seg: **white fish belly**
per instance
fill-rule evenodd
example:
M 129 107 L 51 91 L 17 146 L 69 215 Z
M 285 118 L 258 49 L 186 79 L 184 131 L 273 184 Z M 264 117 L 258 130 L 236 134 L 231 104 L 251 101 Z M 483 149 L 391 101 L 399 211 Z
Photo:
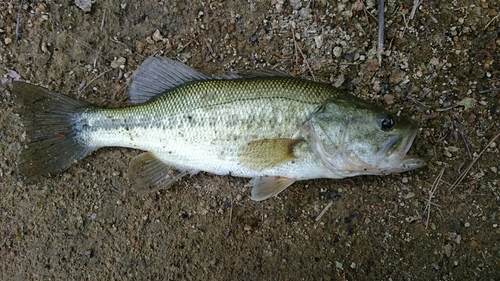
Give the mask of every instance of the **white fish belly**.
M 213 130 L 209 130 L 204 127 L 199 127 L 193 130 L 188 128 L 173 130 L 166 130 L 151 126 L 137 127 L 126 129 L 125 126 L 112 129 L 99 129 L 88 132 L 83 137 L 88 145 L 95 148 L 106 147 L 125 147 L 137 149 L 154 153 L 158 159 L 175 168 L 191 172 L 202 171 L 220 175 L 229 175 L 241 177 L 272 176 L 282 176 L 300 180 L 324 177 L 331 177 L 331 173 L 326 172 L 311 151 L 305 152 L 294 161 L 285 163 L 262 171 L 257 171 L 241 165 L 238 159 L 238 149 L 249 142 L 253 141 L 252 137 L 240 132 L 236 132 L 240 136 L 235 139 L 233 135 L 223 137 L 214 135 Z

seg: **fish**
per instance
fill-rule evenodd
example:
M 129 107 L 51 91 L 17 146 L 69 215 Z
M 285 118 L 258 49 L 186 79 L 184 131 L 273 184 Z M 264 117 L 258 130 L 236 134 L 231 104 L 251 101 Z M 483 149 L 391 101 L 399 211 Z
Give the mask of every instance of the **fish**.
M 424 166 L 425 160 L 408 154 L 419 128 L 412 123 L 330 84 L 295 78 L 281 71 L 267 70 L 213 77 L 208 76 L 178 61 L 165 57 L 149 57 L 131 75 L 127 92 L 131 105 L 120 108 L 106 108 L 54 92 L 46 88 L 25 82 L 15 81 L 9 86 L 27 137 L 26 148 L 21 151 L 18 166 L 20 176 L 27 183 L 34 183 L 41 177 L 56 174 L 68 169 L 70 165 L 103 147 L 125 147 L 144 151 L 131 160 L 127 173 L 130 184 L 139 194 L 169 188 L 182 177 L 204 171 L 212 174 L 251 178 L 248 184 L 251 189 L 251 200 L 260 201 L 277 195 L 296 181 L 321 178 L 338 179 L 362 175 L 385 175 L 413 170 Z

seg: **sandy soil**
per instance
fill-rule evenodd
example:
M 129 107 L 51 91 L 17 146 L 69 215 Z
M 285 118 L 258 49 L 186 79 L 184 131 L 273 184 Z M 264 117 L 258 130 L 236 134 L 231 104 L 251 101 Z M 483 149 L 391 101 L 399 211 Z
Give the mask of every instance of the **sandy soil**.
M 0 280 L 119 279 L 210 280 L 500 280 L 500 237 L 499 140 L 489 143 L 500 131 L 499 89 L 500 85 L 500 3 L 496 1 L 424 1 L 411 20 L 412 1 L 388 1 L 386 15 L 386 51 L 380 68 L 375 57 L 377 26 L 375 1 L 283 1 L 187 1 L 95 1 L 88 13 L 68 1 L 42 1 L 25 1 L 20 13 L 19 38 L 16 44 L 16 23 L 19 1 L 0 1 L 0 74 L 3 84 L 16 76 L 59 92 L 104 106 L 122 106 L 128 104 L 123 90 L 128 77 L 146 57 L 159 54 L 178 59 L 209 75 L 263 68 L 277 68 L 296 76 L 329 82 L 349 90 L 354 94 L 410 118 L 422 128 L 412 152 L 428 159 L 428 166 L 416 171 L 385 177 L 360 177 L 343 180 L 317 180 L 297 183 L 276 198 L 260 202 L 250 201 L 245 179 L 203 173 L 182 180 L 174 188 L 139 196 L 129 187 L 126 172 L 129 161 L 138 151 L 115 148 L 101 149 L 61 174 L 42 179 L 35 185 L 25 185 L 15 171 L 19 153 L 24 145 L 23 131 L 9 92 L 1 89 L 0 97 Z M 453 189 L 449 189 L 464 171 L 466 177 Z

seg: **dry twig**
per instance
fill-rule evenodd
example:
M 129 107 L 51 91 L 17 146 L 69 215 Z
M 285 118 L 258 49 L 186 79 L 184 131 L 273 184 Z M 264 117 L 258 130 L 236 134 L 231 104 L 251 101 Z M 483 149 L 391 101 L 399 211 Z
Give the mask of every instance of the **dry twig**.
M 425 224 L 427 230 L 430 218 L 431 206 L 432 205 L 436 205 L 434 206 L 439 207 L 439 205 L 432 202 L 432 198 L 434 198 L 434 195 L 437 190 L 439 183 L 444 173 L 444 171 L 446 167 L 443 167 L 443 168 L 439 174 L 436 178 L 429 192 L 429 195 L 426 206 L 424 210 L 424 213 L 427 213 L 426 223 Z
M 421 4 L 422 4 L 423 0 L 414 0 L 414 4 L 412 10 L 410 14 L 409 20 L 412 20 L 414 18 L 416 11 Z
M 500 137 L 500 133 L 499 133 L 494 137 L 493 137 L 489 143 L 486 146 L 479 154 L 476 158 L 474 158 L 467 168 L 462 172 L 455 182 L 451 185 L 450 190 L 453 191 L 462 181 L 471 169 L 472 167 L 477 161 L 484 153 L 493 142 L 499 137 Z
M 79 93 L 80 93 L 84 92 L 86 88 L 96 80 L 112 70 L 113 69 L 108 69 L 110 70 L 107 70 L 101 73 L 95 77 L 80 90 L 79 89 Z
M 484 94 L 496 91 L 500 91 L 500 88 L 490 88 L 492 89 L 488 89 L 479 91 L 479 94 Z
M 21 12 L 23 5 L 24 0 L 21 0 L 18 11 L 17 19 L 16 23 L 15 34 L 15 43 L 18 44 L 19 35 L 20 21 L 21 16 Z
M 298 50 L 302 57 L 304 62 L 305 62 L 306 66 L 308 69 L 310 73 L 313 78 L 314 81 L 316 81 L 315 75 L 314 74 L 305 56 L 299 47 L 295 37 L 295 34 L 293 28 L 292 29 L 292 35 L 294 43 L 295 49 Z
M 384 46 L 384 0 L 379 0 L 378 5 L 378 31 L 377 52 L 377 56 L 380 67 L 382 64 L 382 54 Z
M 486 30 L 493 21 L 497 19 L 500 15 L 500 12 L 488 22 L 484 28 Z
M 332 206 L 333 202 L 331 202 L 333 201 L 329 202 L 319 215 L 317 217 L 315 220 L 316 222 L 320 221 L 320 220 L 322 217 L 331 206 Z

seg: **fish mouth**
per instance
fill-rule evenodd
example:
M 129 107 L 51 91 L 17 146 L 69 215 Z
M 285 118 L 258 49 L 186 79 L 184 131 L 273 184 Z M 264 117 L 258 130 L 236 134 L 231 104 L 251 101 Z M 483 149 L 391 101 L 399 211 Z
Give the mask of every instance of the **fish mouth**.
M 397 172 L 402 172 L 419 168 L 425 166 L 425 162 L 423 159 L 413 156 L 408 153 L 415 139 L 418 132 L 418 128 L 410 128 L 405 134 L 393 136 L 381 150 L 379 153 L 378 158 L 380 161 L 379 165 L 388 167 L 386 174 Z M 384 166 L 384 162 L 386 162 Z

